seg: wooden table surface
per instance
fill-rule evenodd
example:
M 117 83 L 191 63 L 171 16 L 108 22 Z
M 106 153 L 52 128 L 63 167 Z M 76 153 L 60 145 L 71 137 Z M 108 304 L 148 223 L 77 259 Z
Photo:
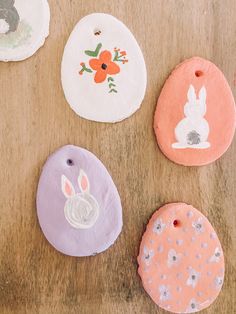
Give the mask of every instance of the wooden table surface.
M 186 58 L 197 55 L 212 60 L 224 73 L 236 97 L 236 0 L 118 0 L 49 0 L 51 11 L 51 33 L 44 47 L 29 59 L 19 63 L 0 64 L 0 146 L 1 150 L 0 163 L 0 313 L 41 313 L 120 314 L 135 313 L 142 314 L 165 313 L 155 305 L 144 291 L 138 274 L 136 258 L 142 234 L 151 215 L 159 207 L 168 202 L 182 201 L 192 204 L 206 215 L 216 230 L 223 246 L 226 262 L 226 276 L 222 291 L 215 303 L 203 313 L 236 313 L 236 166 L 236 138 L 226 154 L 219 160 L 210 165 L 202 167 L 181 167 L 167 160 L 157 146 L 152 125 L 156 102 L 165 81 L 173 68 Z M 69 143 L 86 148 L 98 156 L 110 172 L 118 188 L 122 200 L 124 221 L 123 231 L 115 245 L 105 252 L 95 257 L 77 258 L 64 256 L 50 246 L 41 231 L 37 220 L 35 201 L 37 185 L 42 167 L 46 159 L 55 149 Z M 87 121 L 78 117 L 69 107 L 65 100 L 60 81 L 60 65 L 64 47 L 70 33 L 79 19 L 92 12 L 105 12 L 114 15 L 126 24 L 134 34 L 143 51 L 148 71 L 148 83 L 146 95 L 140 110 L 130 118 L 118 124 L 103 124 Z

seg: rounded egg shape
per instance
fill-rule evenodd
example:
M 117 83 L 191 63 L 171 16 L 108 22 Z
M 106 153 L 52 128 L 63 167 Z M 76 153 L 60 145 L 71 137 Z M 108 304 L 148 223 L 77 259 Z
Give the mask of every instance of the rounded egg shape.
M 138 271 L 141 278 L 145 290 L 156 304 L 160 307 L 170 312 L 177 313 L 192 313 L 200 311 L 211 305 L 217 297 L 223 285 L 225 269 L 223 251 L 220 242 L 214 229 L 206 217 L 192 206 L 184 203 L 171 203 L 162 207 L 154 213 L 148 224 L 145 232 L 142 238 L 138 259 L 139 266 Z
M 85 149 L 70 145 L 61 148 L 49 157 L 43 168 L 38 185 L 37 198 L 37 212 L 40 225 L 45 236 L 54 248 L 67 255 L 76 256 L 86 256 L 95 255 L 102 252 L 110 247 L 116 240 L 122 229 L 122 208 L 120 198 L 116 187 L 110 175 L 105 167 L 97 157 Z
M 128 28 L 120 21 L 111 15 L 100 13 L 95 13 L 84 17 L 75 27 L 71 34 L 65 47 L 62 61 L 61 74 L 62 85 L 64 90 L 65 96 L 72 109 L 80 116 L 93 121 L 114 123 L 122 120 L 130 116 L 139 109 L 145 95 L 147 78 L 145 62 L 140 48 L 135 38 Z
M 213 162 L 222 156 L 227 150 L 232 142 L 235 131 L 236 121 L 236 115 L 234 98 L 228 83 L 223 74 L 216 65 L 209 61 L 198 57 L 194 57 L 186 60 L 175 69 L 167 80 L 162 90 L 158 100 L 154 120 L 154 128 L 158 144 L 165 156 L 176 163 L 188 166 L 199 166 L 208 164 Z
M 50 8 L 47 0 L 39 0 L 35 1 L 23 0 L 1 0 L 0 3 L 0 61 L 20 61 L 31 57 L 44 43 L 46 38 L 49 34 L 50 14 Z

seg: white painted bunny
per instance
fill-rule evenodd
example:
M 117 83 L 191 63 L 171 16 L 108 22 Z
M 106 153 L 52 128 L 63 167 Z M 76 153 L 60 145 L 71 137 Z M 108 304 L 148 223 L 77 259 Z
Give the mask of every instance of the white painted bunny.
M 19 24 L 20 18 L 18 13 L 14 5 L 15 1 L 16 0 L 0 0 L 0 34 L 7 34 L 11 32 L 15 32 L 16 31 Z
M 178 149 L 191 148 L 204 149 L 210 147 L 210 143 L 207 141 L 209 133 L 209 125 L 207 121 L 204 117 L 207 109 L 206 104 L 206 88 L 203 86 L 200 90 L 199 94 L 199 98 L 197 99 L 194 87 L 190 85 L 187 95 L 188 97 L 188 101 L 184 107 L 184 112 L 185 118 L 180 121 L 177 125 L 175 129 L 175 135 L 177 142 L 172 144 L 172 147 Z
M 88 178 L 85 172 L 81 170 L 78 178 L 78 182 L 81 192 L 82 193 L 76 193 L 74 188 L 71 182 L 63 174 L 61 177 L 61 187 L 63 193 L 67 199 L 64 207 L 64 211 L 65 217 L 71 226 L 78 229 L 87 229 L 92 227 L 96 222 L 99 215 L 99 206 L 97 201 L 90 193 L 90 186 Z

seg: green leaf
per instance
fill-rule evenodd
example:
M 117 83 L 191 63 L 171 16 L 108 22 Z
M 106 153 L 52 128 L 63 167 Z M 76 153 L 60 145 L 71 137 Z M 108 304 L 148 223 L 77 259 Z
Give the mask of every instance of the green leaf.
M 88 50 L 85 51 L 85 54 L 92 57 L 97 57 L 99 53 L 102 46 L 102 45 L 100 42 L 97 46 L 97 47 L 94 51 Z
M 108 92 L 110 93 L 115 92 L 113 93 L 117 93 L 117 90 L 113 89 L 112 89 Z
M 93 71 L 91 69 L 87 68 L 83 69 L 87 72 L 92 73 Z
M 110 83 L 109 86 L 110 90 L 112 88 L 110 87 L 115 87 L 116 85 L 112 83 Z
M 114 79 L 112 77 L 108 77 L 108 82 L 112 81 L 113 83 Z

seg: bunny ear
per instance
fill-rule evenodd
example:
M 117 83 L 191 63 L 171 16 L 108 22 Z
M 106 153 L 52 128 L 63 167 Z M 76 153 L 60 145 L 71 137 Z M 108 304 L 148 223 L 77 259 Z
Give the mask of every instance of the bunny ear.
M 75 191 L 73 186 L 71 182 L 68 180 L 66 176 L 62 175 L 61 178 L 61 185 L 62 191 L 66 198 L 68 198 L 75 195 Z
M 205 103 L 206 101 L 206 89 L 204 85 L 199 92 L 199 98 L 202 103 Z
M 89 192 L 90 188 L 90 186 L 88 178 L 86 174 L 83 170 L 80 170 L 80 173 L 78 179 L 78 183 L 81 191 L 84 192 Z
M 193 86 L 194 85 L 190 85 L 187 96 L 188 96 L 188 99 L 190 103 L 195 103 L 196 101 L 196 95 L 195 90 Z

